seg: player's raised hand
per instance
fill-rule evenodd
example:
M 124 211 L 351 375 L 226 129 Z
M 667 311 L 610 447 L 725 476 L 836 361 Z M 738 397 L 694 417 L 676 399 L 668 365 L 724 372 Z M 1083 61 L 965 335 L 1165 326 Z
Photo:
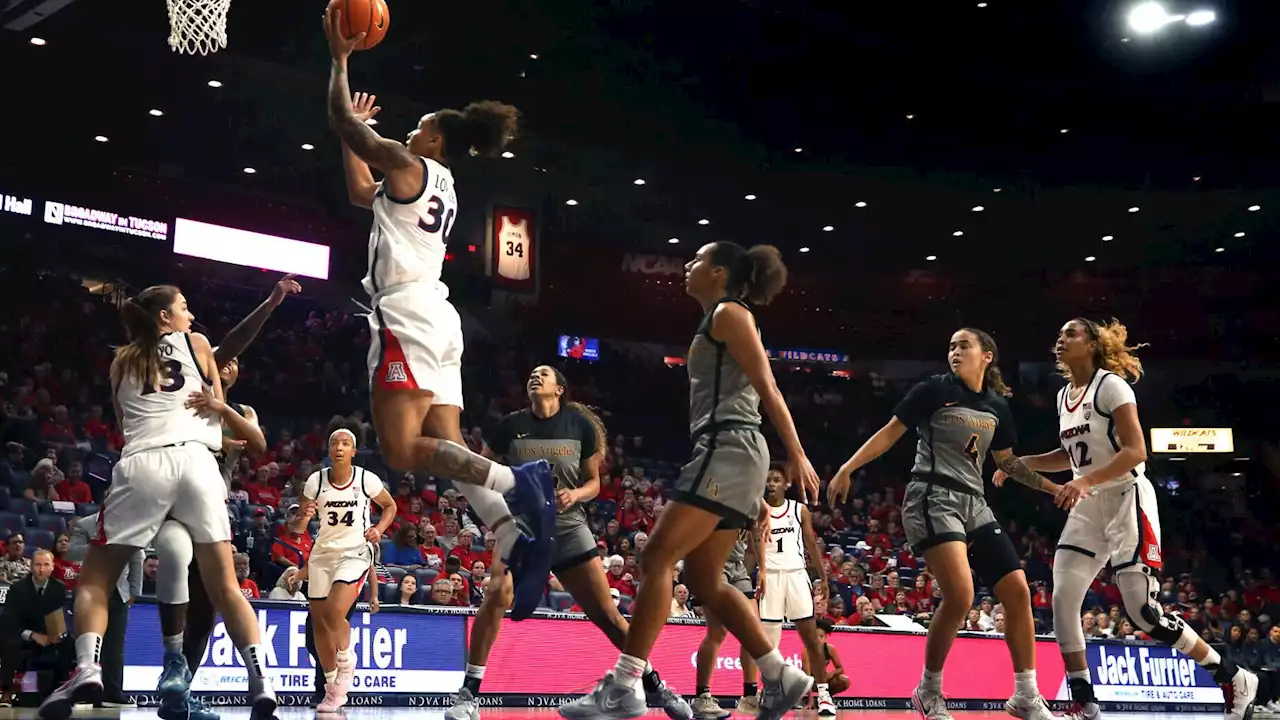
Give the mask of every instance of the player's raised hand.
M 273 306 L 277 306 L 281 304 L 287 296 L 297 294 L 302 291 L 302 286 L 296 280 L 296 275 L 291 273 L 285 276 L 275 284 L 271 292 L 270 299 Z
M 352 100 L 352 109 L 357 119 L 362 122 L 366 122 L 376 116 L 380 111 L 382 107 L 376 105 L 376 95 L 360 92 L 354 92 Z
M 820 479 L 806 455 L 795 458 L 789 458 L 787 462 L 787 472 L 793 483 L 798 483 L 799 501 L 807 506 L 810 498 L 817 500 L 820 492 Z
M 341 27 L 341 10 L 336 7 L 332 6 L 325 13 L 323 26 L 330 48 L 332 56 L 335 60 L 345 61 L 360 42 L 364 40 L 366 33 L 360 33 L 351 38 L 344 37 Z

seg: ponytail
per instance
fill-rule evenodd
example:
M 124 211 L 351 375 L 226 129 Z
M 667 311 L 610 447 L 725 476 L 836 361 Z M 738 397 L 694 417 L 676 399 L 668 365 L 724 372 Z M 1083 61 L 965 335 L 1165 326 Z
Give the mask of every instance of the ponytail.
M 145 388 L 158 388 L 162 376 L 159 343 L 161 336 L 160 312 L 171 308 L 181 290 L 171 284 L 150 287 L 127 299 L 121 308 L 121 320 L 130 343 L 116 350 L 116 359 L 119 364 L 121 378 L 129 377 Z
M 517 135 L 520 113 L 517 108 L 497 101 L 481 101 L 469 104 L 461 111 L 450 109 L 439 111 L 435 116 L 439 130 L 444 138 L 443 154 L 450 162 L 470 156 L 494 157 Z
M 606 428 L 600 416 L 590 407 L 580 402 L 567 400 L 562 396 L 561 401 L 561 407 L 578 413 L 588 420 L 594 428 L 597 444 L 597 453 L 602 454 L 606 451 L 608 442 Z M 568 382 L 562 371 L 555 367 L 547 366 L 553 373 L 557 384 L 568 393 Z
M 1131 384 L 1137 383 L 1144 373 L 1141 361 L 1136 355 L 1136 351 L 1149 345 L 1142 343 L 1132 346 L 1128 345 L 1128 331 L 1125 325 L 1113 318 L 1110 322 L 1097 323 L 1084 318 L 1075 318 L 1071 321 L 1082 326 L 1088 336 L 1096 345 L 1092 358 L 1094 366 L 1114 373 L 1122 377 Z M 1058 371 L 1070 380 L 1069 369 L 1062 363 L 1058 363 Z
M 991 352 L 993 357 L 991 362 L 984 371 L 983 382 L 984 387 L 996 394 L 1003 397 L 1010 397 L 1014 394 L 1005 381 L 998 365 L 999 359 L 999 352 L 995 340 L 989 333 L 976 328 L 966 327 L 961 330 L 972 334 L 978 339 L 980 347 L 983 352 Z
M 711 264 L 726 270 L 725 293 L 730 296 L 740 298 L 754 305 L 767 305 L 783 290 L 788 278 L 788 271 L 777 248 L 769 245 L 758 245 L 745 249 L 735 243 L 723 241 L 716 243 L 710 255 Z

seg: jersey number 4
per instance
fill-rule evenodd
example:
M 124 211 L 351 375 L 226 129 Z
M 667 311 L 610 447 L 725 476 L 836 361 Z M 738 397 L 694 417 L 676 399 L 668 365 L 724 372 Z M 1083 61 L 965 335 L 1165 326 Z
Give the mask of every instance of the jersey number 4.
M 1076 443 L 1073 450 L 1069 449 L 1068 453 L 1074 467 L 1081 468 L 1091 465 L 1093 461 L 1088 454 L 1089 449 L 1086 442 L 1081 441 Z
M 353 526 L 354 522 L 354 518 L 353 511 L 347 510 L 340 518 L 338 513 L 333 511 L 328 512 L 328 525 L 332 527 L 338 525 L 339 523 L 344 524 L 349 527 Z
M 975 466 L 981 467 L 980 458 L 978 447 L 979 436 L 976 434 L 972 434 L 966 444 L 964 450 L 965 454 Z
M 185 379 L 182 373 L 182 366 L 180 362 L 176 360 L 166 360 L 162 362 L 163 366 L 160 391 L 163 392 L 174 392 L 182 389 L 185 383 Z M 157 392 L 156 388 L 147 385 L 140 393 L 145 396 Z

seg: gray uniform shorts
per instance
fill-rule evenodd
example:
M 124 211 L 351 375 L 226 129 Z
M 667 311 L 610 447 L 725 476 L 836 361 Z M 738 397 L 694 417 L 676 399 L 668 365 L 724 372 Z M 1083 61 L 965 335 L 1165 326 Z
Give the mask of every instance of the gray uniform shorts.
M 983 496 L 964 492 L 915 477 L 907 486 L 902 511 L 902 525 L 907 540 L 916 554 L 923 554 L 926 550 L 945 542 L 957 541 L 967 543 L 970 535 L 980 529 L 997 524 L 997 520 Z
M 706 433 L 696 438 L 691 461 L 684 466 L 673 488 L 672 499 L 718 514 L 723 518 L 718 529 L 737 529 L 748 527 L 757 515 L 764 492 L 770 457 L 765 439 L 758 429 L 740 428 Z
M 581 509 L 575 508 L 568 512 L 557 516 L 555 541 L 551 567 L 552 571 L 556 571 L 581 564 L 598 556 L 596 539 Z

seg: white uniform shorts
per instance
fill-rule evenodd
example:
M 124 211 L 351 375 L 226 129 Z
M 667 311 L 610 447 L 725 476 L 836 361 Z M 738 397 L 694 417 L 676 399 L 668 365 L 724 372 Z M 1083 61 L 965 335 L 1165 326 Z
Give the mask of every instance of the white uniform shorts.
M 227 490 L 213 452 L 202 443 L 188 442 L 183 444 L 141 451 L 120 460 L 113 468 L 112 479 L 99 516 L 99 537 L 96 544 L 146 547 L 155 538 L 165 520 L 171 518 L 184 526 L 196 544 L 230 541 L 232 537 L 226 506 Z
M 1155 492 L 1151 482 L 1144 476 L 1130 482 L 1104 489 L 1082 500 L 1071 510 L 1059 540 L 1058 549 L 1078 552 L 1096 560 L 1099 569 L 1109 561 L 1114 571 L 1124 570 L 1140 564 L 1157 571 L 1162 570 L 1161 530 Z
M 763 597 L 758 592 L 760 616 L 762 622 L 781 622 L 785 620 L 796 622 L 814 618 L 814 608 L 811 584 L 807 570 L 802 569 L 789 571 L 766 571 Z
M 320 600 L 327 599 L 334 583 L 362 584 L 372 564 L 372 550 L 366 545 L 353 550 L 312 552 L 307 562 L 308 584 L 307 596 L 311 599 Z
M 460 315 L 448 299 L 434 288 L 420 287 L 416 283 L 391 289 L 378 297 L 373 304 L 374 311 L 369 317 L 371 342 L 368 358 L 371 386 L 394 390 L 425 390 L 434 394 L 434 404 L 463 407 L 461 366 L 464 344 Z

